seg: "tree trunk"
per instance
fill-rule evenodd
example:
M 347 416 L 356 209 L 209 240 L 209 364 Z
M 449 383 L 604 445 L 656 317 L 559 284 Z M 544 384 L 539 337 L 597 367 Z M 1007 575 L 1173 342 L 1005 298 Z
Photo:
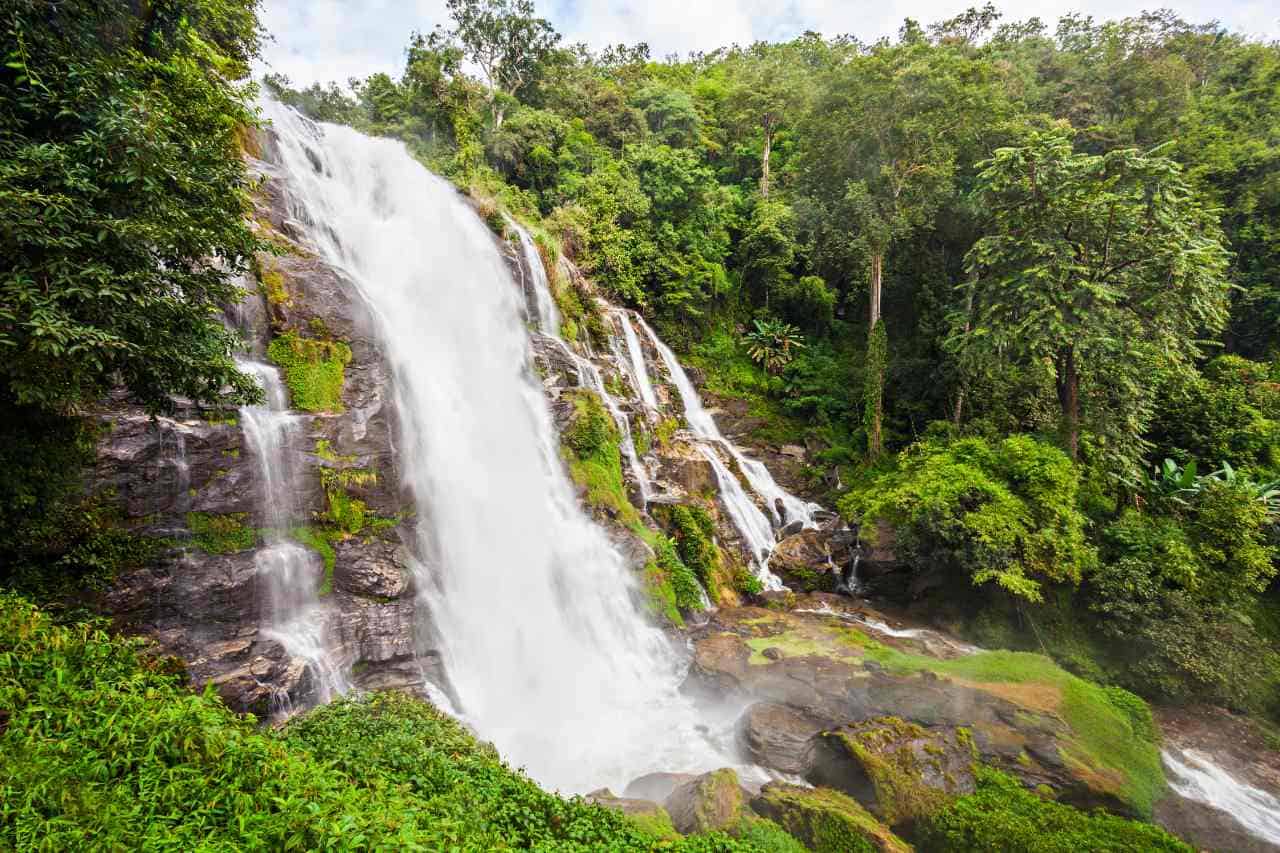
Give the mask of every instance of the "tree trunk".
M 1074 347 L 1069 344 L 1060 348 L 1056 362 L 1057 387 L 1062 417 L 1062 430 L 1072 461 L 1078 461 L 1079 455 L 1079 377 L 1075 359 Z
M 764 145 L 762 153 L 762 175 L 760 181 L 761 197 L 767 199 L 769 195 L 770 175 L 770 162 L 772 142 L 772 130 L 766 126 L 764 133 Z
M 870 332 L 880 320 L 881 312 L 883 253 L 877 252 L 872 254 L 871 263 L 871 270 L 868 331 Z
M 868 392 L 870 399 L 867 415 L 868 453 L 872 459 L 879 457 L 883 452 L 882 424 L 883 416 L 883 396 L 886 352 L 876 344 L 877 327 L 881 321 L 881 305 L 883 253 L 877 252 L 872 254 L 869 308 L 868 341 L 868 356 L 866 368 L 869 372 Z
M 962 417 L 966 394 L 966 389 L 962 386 L 958 392 L 954 404 L 952 420 L 954 426 L 958 428 L 961 424 Z

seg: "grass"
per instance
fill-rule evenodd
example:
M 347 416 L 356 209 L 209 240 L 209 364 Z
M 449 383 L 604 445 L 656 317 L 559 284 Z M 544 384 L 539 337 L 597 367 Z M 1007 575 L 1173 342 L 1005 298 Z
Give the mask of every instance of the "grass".
M 1128 820 L 1101 812 L 1086 813 L 1039 797 L 1026 789 L 1015 779 L 994 769 L 979 767 L 976 771 L 977 791 L 960 798 L 924 821 L 916 839 L 920 850 L 942 850 L 964 853 L 994 851 L 1001 853 L 1074 853 L 1085 850 L 1100 853 L 1129 853 L 1133 851 L 1192 853 L 1192 849 L 1157 826 Z
M 289 388 L 294 407 L 305 411 L 339 413 L 344 411 L 341 399 L 345 378 L 345 367 L 353 357 L 350 348 L 345 342 L 301 337 L 295 332 L 288 332 L 273 339 L 268 349 L 268 356 L 283 371 L 286 384 Z

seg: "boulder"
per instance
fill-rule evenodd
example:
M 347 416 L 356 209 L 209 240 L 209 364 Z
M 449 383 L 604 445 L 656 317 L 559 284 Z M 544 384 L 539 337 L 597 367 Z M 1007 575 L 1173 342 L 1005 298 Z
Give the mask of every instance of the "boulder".
M 617 797 L 608 788 L 602 788 L 587 794 L 583 799 L 616 810 L 629 815 L 653 815 L 666 811 L 657 803 L 649 800 L 621 797 Z
M 658 479 L 677 486 L 687 497 L 707 493 L 714 493 L 717 489 L 717 482 L 715 473 L 711 463 L 691 441 L 677 437 L 667 445 L 656 447 L 655 451 L 659 464 Z
M 930 729 L 895 717 L 883 717 L 848 725 L 823 733 L 812 740 L 808 757 L 808 778 L 817 784 L 840 790 L 859 801 L 886 823 L 896 826 L 908 825 L 945 807 L 953 798 L 974 791 L 972 765 L 977 756 L 971 735 L 959 733 L 956 728 L 939 726 Z
M 895 803 L 881 806 L 873 766 L 887 763 L 880 747 L 903 759 L 902 772 L 921 776 L 920 798 L 931 800 L 930 789 L 949 795 L 968 786 L 963 768 L 975 758 L 1017 777 L 1028 787 L 1047 786 L 1059 800 L 1084 808 L 1102 807 L 1124 816 L 1142 813 L 1142 772 L 1148 758 L 1139 751 L 1107 747 L 1097 742 L 1098 730 L 1080 733 L 1068 726 L 1064 692 L 1071 677 L 1031 655 L 973 669 L 968 678 L 946 674 L 954 661 L 932 656 L 916 640 L 872 633 L 853 611 L 813 607 L 813 601 L 841 601 L 831 596 L 804 597 L 807 606 L 783 613 L 756 607 L 724 608 L 692 633 L 694 650 L 685 690 L 692 694 L 785 706 L 786 712 L 774 711 L 791 731 L 783 743 L 797 736 L 797 718 L 819 726 L 833 737 L 815 739 L 807 760 L 809 781 L 842 790 L 883 813 L 908 818 L 918 810 Z M 754 757 L 794 769 L 797 759 L 787 748 L 766 749 L 768 736 L 756 727 Z M 1112 728 L 1124 726 L 1124 716 L 1098 698 L 1088 713 L 1106 715 Z M 897 739 L 884 737 L 881 717 L 898 719 Z M 936 786 L 935 763 L 952 780 Z M 1025 666 L 1010 679 L 1003 672 Z
M 737 827 L 743 816 L 743 808 L 749 796 L 739 783 L 738 777 L 732 769 L 725 768 L 698 777 L 676 788 L 666 799 L 665 806 L 677 831 L 685 835 L 716 830 L 729 830 Z
M 694 774 L 659 772 L 654 772 L 637 777 L 628 784 L 623 795 L 628 798 L 649 800 L 658 803 L 664 802 L 675 789 L 697 778 Z
M 885 853 L 909 853 L 913 849 L 869 813 L 858 802 L 839 792 L 822 788 L 808 788 L 774 782 L 766 785 L 759 796 L 751 802 L 751 808 L 758 814 L 775 822 L 811 850 L 821 853 L 843 853 L 855 850 L 870 850 Z
M 751 705 L 738 721 L 737 732 L 739 743 L 754 763 L 796 776 L 803 776 L 809 771 L 810 751 L 810 740 L 824 728 L 824 724 L 784 705 L 768 702 Z
M 830 534 L 817 529 L 807 529 L 783 538 L 775 547 L 769 562 L 770 570 L 780 577 L 787 586 L 798 592 L 834 591 L 840 579 L 837 567 L 832 563 L 829 545 Z

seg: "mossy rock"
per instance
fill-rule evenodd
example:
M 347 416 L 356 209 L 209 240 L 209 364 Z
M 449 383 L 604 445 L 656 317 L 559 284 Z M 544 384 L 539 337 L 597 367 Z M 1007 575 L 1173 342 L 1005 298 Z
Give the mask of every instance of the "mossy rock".
M 305 338 L 292 331 L 273 339 L 268 348 L 268 356 L 282 371 L 291 396 L 293 407 L 304 411 L 338 413 L 343 412 L 342 393 L 345 381 L 345 368 L 352 358 L 350 346 L 341 341 Z
M 973 755 L 969 740 L 947 726 L 930 729 L 893 717 L 882 717 L 845 726 L 821 734 L 812 742 L 810 780 L 842 790 L 859 801 L 888 824 L 895 826 L 910 825 L 945 808 L 956 797 L 974 791 Z
M 821 853 L 907 853 L 913 849 L 848 795 L 826 788 L 808 788 L 774 782 L 765 786 L 760 795 L 750 803 L 753 810 L 778 824 L 811 850 Z
M 665 805 L 676 829 L 683 834 L 732 829 L 740 824 L 747 798 L 733 769 L 725 768 L 701 776 L 675 789 L 667 799 Z

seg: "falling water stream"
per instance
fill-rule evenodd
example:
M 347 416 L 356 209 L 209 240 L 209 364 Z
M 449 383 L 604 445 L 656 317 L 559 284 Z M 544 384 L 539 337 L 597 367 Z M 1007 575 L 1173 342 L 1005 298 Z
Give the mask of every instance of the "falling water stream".
M 304 224 L 311 249 L 348 276 L 376 314 L 384 351 L 393 366 L 402 429 L 398 446 L 403 476 L 419 507 L 419 547 L 432 582 L 424 585 L 462 715 L 509 760 L 549 787 L 580 793 L 605 784 L 620 790 L 635 776 L 655 770 L 701 771 L 734 764 L 731 730 L 737 707 L 709 716 L 679 692 L 688 654 L 646 621 L 636 606 L 636 582 L 603 532 L 582 513 L 563 467 L 551 464 L 559 445 L 546 400 L 527 367 L 528 341 L 517 290 L 490 233 L 447 183 L 429 173 L 395 141 L 369 138 L 345 127 L 314 125 L 274 102 L 263 105 L 279 137 L 280 157 L 294 218 Z
M 264 392 L 265 404 L 243 407 L 240 412 L 248 447 L 258 464 L 266 543 L 255 555 L 258 577 L 265 586 L 263 621 L 265 637 L 278 641 L 292 658 L 304 661 L 314 682 L 313 699 L 323 703 L 350 688 L 338 662 L 333 659 L 327 623 L 328 612 L 320 605 L 319 594 L 323 568 L 317 555 L 289 538 L 289 527 L 298 521 L 289 445 L 300 427 L 299 416 L 289 413 L 287 392 L 275 367 L 257 362 L 241 361 L 238 367 L 256 377 Z M 277 697 L 274 716 L 286 716 L 293 710 L 288 694 Z
M 1269 793 L 1241 782 L 1213 763 L 1209 756 L 1195 749 L 1164 749 L 1162 758 L 1168 771 L 1170 787 L 1180 795 L 1188 799 L 1204 803 L 1229 814 L 1252 835 L 1276 845 L 1280 845 L 1280 801 L 1274 793 Z

